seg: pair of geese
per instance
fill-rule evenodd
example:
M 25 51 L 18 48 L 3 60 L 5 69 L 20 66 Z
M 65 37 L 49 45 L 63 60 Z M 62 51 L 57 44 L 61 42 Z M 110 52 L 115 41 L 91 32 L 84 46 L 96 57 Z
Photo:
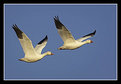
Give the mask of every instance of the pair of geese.
M 24 58 L 19 59 L 20 61 L 31 62 L 35 62 L 43 58 L 44 56 L 49 55 L 53 55 L 53 53 L 49 51 L 45 53 L 41 54 L 43 48 L 46 46 L 48 38 L 46 34 L 46 37 L 37 44 L 35 48 L 33 46 L 31 41 L 24 32 L 21 31 L 16 24 L 12 26 L 17 35 L 18 38 L 25 54 Z M 82 41 L 89 38 L 95 35 L 96 31 L 96 30 L 92 33 L 86 35 L 76 40 L 74 38 L 70 32 L 60 21 L 58 16 L 55 16 L 54 19 L 55 25 L 57 29 L 60 36 L 64 42 L 63 46 L 62 46 L 57 49 L 62 50 L 66 49 L 71 50 L 76 49 L 80 47 L 85 44 L 91 43 L 94 42 L 90 40 Z

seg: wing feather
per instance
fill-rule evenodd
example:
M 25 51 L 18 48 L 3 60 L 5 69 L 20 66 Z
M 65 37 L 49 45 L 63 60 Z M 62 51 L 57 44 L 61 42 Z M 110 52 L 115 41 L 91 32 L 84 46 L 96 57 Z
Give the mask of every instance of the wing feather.
M 95 35 L 96 31 L 96 29 L 94 32 L 86 35 L 76 40 L 80 42 L 91 37 Z
M 54 21 L 57 29 L 60 36 L 64 42 L 64 44 L 68 43 L 75 42 L 75 40 L 71 33 L 60 21 L 58 16 L 55 16 Z
M 16 24 L 12 26 L 17 35 L 18 38 L 22 47 L 24 52 L 26 55 L 24 56 L 30 56 L 28 55 L 26 54 L 34 55 L 35 54 L 35 50 L 34 49 L 31 41 L 24 32 L 23 32 L 18 28 Z
M 36 45 L 35 50 L 38 54 L 41 54 L 43 48 L 46 46 L 48 38 L 46 34 L 46 37 L 42 40 Z

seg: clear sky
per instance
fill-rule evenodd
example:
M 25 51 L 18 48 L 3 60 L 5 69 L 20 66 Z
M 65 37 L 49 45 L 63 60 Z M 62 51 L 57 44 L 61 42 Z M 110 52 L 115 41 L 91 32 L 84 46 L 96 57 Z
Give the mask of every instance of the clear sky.
M 27 4 L 21 5 L 15 5 L 8 4 L 10 5 L 5 5 L 4 15 L 5 29 L 4 27 L 5 33 L 5 46 L 4 67 L 4 75 L 5 79 L 82 79 L 80 80 L 87 79 L 111 79 L 115 80 L 117 76 L 116 71 L 116 33 L 117 35 L 116 26 L 116 12 L 117 8 L 116 4 L 104 5 L 105 4 L 99 5 L 100 4 L 84 5 L 43 5 L 25 5 Z M 48 37 L 48 42 L 46 46 L 43 50 L 42 53 L 47 52 L 45 51 L 50 51 L 55 54 L 50 56 L 45 56 L 44 58 L 37 62 L 33 63 L 28 63 L 17 60 L 24 57 L 24 53 L 21 46 L 16 34 L 12 28 L 12 24 L 17 24 L 18 27 L 30 38 L 32 42 L 34 47 L 35 47 L 37 43 L 41 40 L 47 35 Z M 60 21 L 70 30 L 75 39 L 77 39 L 96 30 L 96 33 L 94 37 L 90 38 L 93 42 L 94 43 L 84 45 L 81 47 L 75 50 L 60 50 L 56 49 L 59 48 L 63 43 L 62 39 L 60 37 L 55 26 L 53 18 L 55 16 L 59 16 Z

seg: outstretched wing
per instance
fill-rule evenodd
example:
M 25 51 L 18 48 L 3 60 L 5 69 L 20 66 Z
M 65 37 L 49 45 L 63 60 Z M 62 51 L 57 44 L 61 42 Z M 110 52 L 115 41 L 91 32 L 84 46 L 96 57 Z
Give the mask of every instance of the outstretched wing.
M 42 40 L 36 45 L 35 50 L 38 54 L 41 54 L 43 48 L 46 46 L 48 38 L 46 34 L 46 37 Z
M 59 21 L 59 17 L 57 16 L 55 16 L 54 21 L 57 29 L 60 36 L 64 42 L 64 44 L 68 43 L 75 42 L 75 39 L 74 38 L 68 29 Z
M 96 30 L 92 33 L 88 34 L 84 36 L 79 39 L 76 40 L 80 42 L 91 37 L 95 35 L 96 31 Z
M 16 24 L 12 26 L 17 35 L 18 38 L 22 47 L 25 54 L 26 54 L 34 55 L 35 53 L 35 51 L 32 44 L 31 40 L 28 38 L 26 34 L 19 29 Z M 29 55 L 25 55 L 27 56 Z

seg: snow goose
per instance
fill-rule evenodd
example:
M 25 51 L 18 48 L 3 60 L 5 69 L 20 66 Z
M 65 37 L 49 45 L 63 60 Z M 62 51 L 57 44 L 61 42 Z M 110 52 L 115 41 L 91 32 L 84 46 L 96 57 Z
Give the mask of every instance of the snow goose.
M 58 16 L 55 16 L 54 19 L 55 25 L 57 29 L 60 36 L 64 42 L 63 46 L 62 46 L 57 49 L 61 50 L 68 49 L 73 49 L 71 50 L 76 49 L 80 47 L 85 44 L 91 43 L 94 41 L 88 40 L 84 41 L 84 40 L 89 38 L 95 35 L 96 31 L 96 30 L 92 33 L 88 34 L 84 36 L 79 39 L 75 40 L 71 33 L 60 21 Z
M 47 36 L 41 41 L 37 44 L 35 48 L 33 46 L 31 41 L 24 32 L 23 32 L 18 28 L 16 24 L 12 26 L 17 35 L 18 38 L 22 47 L 25 54 L 24 58 L 19 59 L 20 61 L 31 62 L 35 62 L 43 58 L 44 56 L 48 55 L 52 55 L 54 54 L 49 51 L 45 53 L 41 54 L 42 49 L 46 46 L 48 38 Z

